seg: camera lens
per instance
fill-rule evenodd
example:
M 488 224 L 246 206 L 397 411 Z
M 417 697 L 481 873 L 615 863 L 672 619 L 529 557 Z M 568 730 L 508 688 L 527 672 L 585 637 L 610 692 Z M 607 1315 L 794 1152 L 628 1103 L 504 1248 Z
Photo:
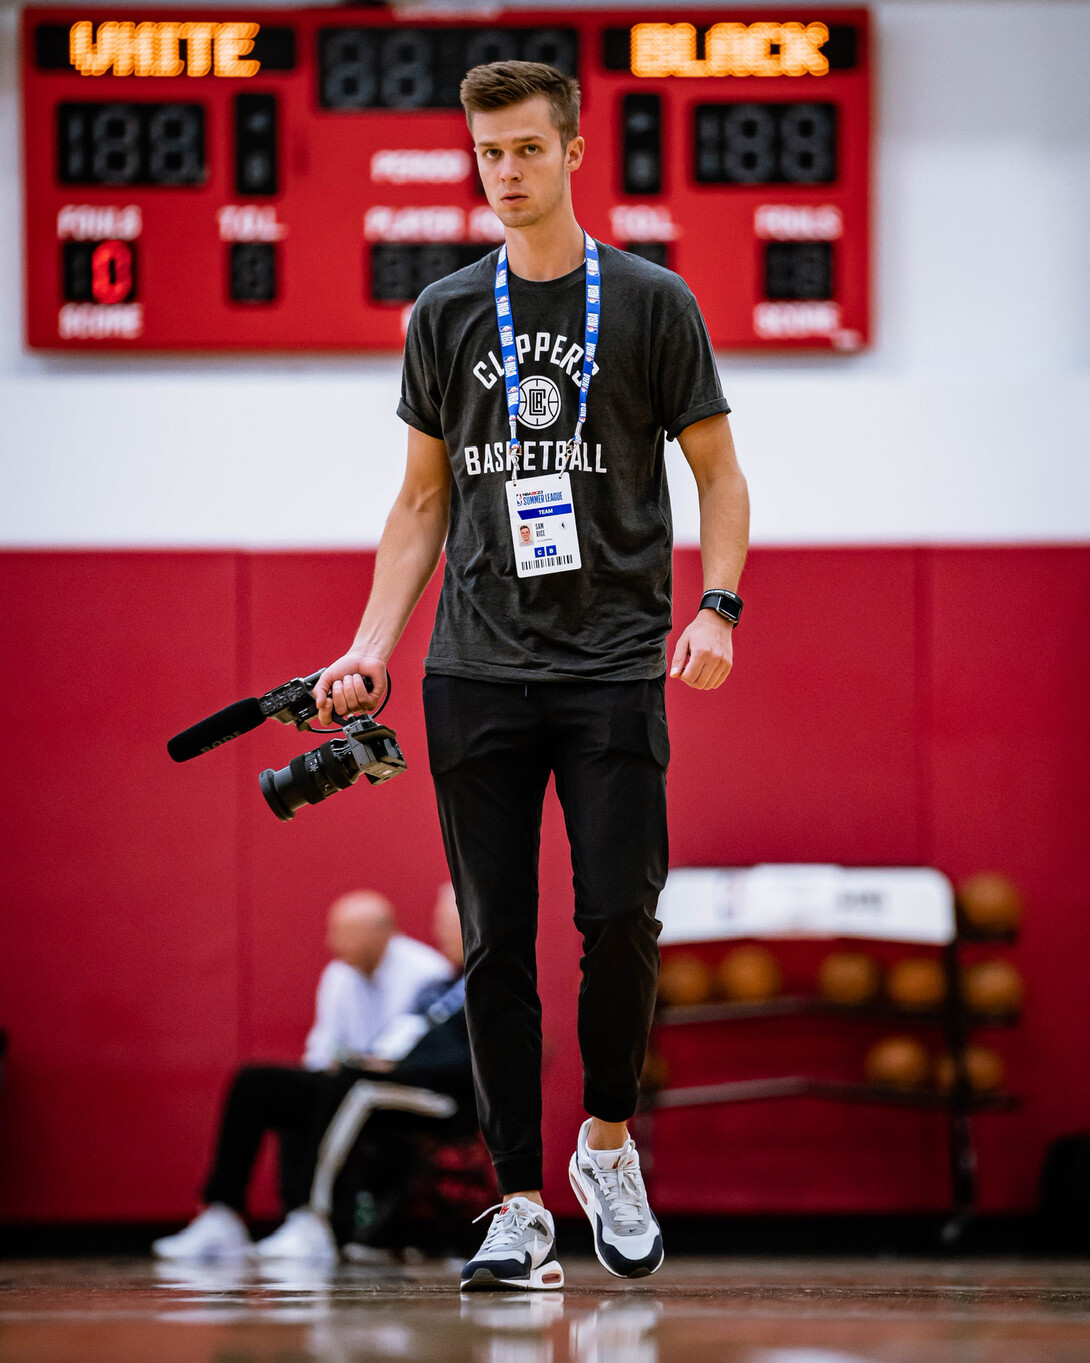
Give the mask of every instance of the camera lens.
M 294 810 L 299 807 L 298 804 L 289 804 L 282 796 L 281 792 L 286 786 L 290 791 L 291 783 L 290 767 L 279 770 L 267 769 L 259 774 L 259 787 L 266 802 L 275 815 L 282 821 L 289 821 L 294 818 Z
M 352 785 L 359 775 L 359 767 L 352 754 L 350 745 L 344 739 L 332 739 L 316 749 L 293 758 L 288 766 L 277 771 L 268 768 L 259 775 L 259 784 L 262 794 L 273 813 L 282 821 L 289 821 L 303 804 L 316 805 L 331 795 Z

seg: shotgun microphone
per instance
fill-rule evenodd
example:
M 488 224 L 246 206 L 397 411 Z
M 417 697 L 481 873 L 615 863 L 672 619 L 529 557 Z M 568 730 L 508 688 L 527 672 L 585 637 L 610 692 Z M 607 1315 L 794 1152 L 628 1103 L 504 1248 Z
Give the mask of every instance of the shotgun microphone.
M 261 725 L 267 716 L 257 698 L 247 698 L 236 702 L 181 732 L 169 740 L 167 746 L 168 753 L 175 762 L 184 762 L 209 751 Z

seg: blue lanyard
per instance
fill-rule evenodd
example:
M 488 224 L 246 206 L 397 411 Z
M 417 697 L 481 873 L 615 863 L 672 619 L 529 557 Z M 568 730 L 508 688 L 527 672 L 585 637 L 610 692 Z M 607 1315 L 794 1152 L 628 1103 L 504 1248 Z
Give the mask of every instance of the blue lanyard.
M 495 302 L 503 363 L 510 431 L 510 450 L 515 460 L 513 479 L 517 480 L 521 455 L 521 445 L 517 433 L 517 423 L 520 404 L 520 380 L 508 281 L 506 243 L 499 253 L 495 278 Z M 592 237 L 584 231 L 586 257 L 585 262 L 586 293 L 584 346 L 578 422 L 571 442 L 556 441 L 556 468 L 560 473 L 565 454 L 574 454 L 579 444 L 587 412 L 587 397 L 594 366 L 594 358 L 599 336 L 600 308 L 600 274 L 598 248 Z

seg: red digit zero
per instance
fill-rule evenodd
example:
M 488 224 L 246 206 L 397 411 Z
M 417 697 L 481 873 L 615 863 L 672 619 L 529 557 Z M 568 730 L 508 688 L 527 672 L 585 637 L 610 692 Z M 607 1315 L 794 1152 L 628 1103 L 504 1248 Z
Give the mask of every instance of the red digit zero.
M 92 292 L 96 302 L 103 304 L 114 304 L 126 302 L 132 291 L 132 252 L 128 243 L 116 239 L 99 243 L 92 255 Z

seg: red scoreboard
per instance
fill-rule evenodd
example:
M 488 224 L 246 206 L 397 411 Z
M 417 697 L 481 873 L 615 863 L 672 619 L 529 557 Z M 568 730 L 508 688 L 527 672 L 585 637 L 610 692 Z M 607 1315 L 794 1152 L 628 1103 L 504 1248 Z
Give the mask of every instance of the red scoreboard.
M 819 347 L 856 351 L 868 338 L 869 28 L 865 9 L 795 11 L 781 10 L 513 11 L 487 17 L 405 17 L 381 8 L 217 11 L 26 10 L 23 47 L 28 341 L 33 348 L 94 350 L 400 350 L 410 305 L 425 285 L 491 251 L 503 232 L 483 197 L 458 96 L 460 78 L 473 65 L 503 59 L 541 60 L 581 79 L 587 155 L 573 185 L 577 216 L 594 236 L 678 270 L 700 300 L 715 346 L 731 349 Z

